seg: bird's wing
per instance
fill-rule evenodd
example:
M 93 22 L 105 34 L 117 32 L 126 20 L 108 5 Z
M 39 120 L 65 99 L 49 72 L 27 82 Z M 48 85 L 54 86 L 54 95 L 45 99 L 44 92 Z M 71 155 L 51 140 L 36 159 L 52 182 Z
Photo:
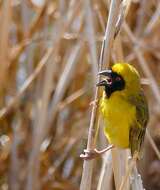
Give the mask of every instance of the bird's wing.
M 144 140 L 145 132 L 147 123 L 149 118 L 148 107 L 147 101 L 144 95 L 143 91 L 141 91 L 137 96 L 133 96 L 129 97 L 129 102 L 136 107 L 136 119 L 130 128 L 129 136 L 129 140 L 130 144 L 131 154 L 133 155 L 135 151 L 136 151 L 140 152 L 141 146 Z

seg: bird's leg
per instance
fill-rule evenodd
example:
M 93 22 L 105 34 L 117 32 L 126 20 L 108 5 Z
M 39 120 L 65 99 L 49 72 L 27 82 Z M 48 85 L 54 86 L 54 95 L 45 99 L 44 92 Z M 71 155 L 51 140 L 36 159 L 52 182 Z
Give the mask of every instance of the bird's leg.
M 96 148 L 92 150 L 90 150 L 84 149 L 84 153 L 80 155 L 81 158 L 85 160 L 89 160 L 94 159 L 101 156 L 103 154 L 109 150 L 115 147 L 113 146 L 115 145 L 111 145 L 101 150 L 97 150 Z

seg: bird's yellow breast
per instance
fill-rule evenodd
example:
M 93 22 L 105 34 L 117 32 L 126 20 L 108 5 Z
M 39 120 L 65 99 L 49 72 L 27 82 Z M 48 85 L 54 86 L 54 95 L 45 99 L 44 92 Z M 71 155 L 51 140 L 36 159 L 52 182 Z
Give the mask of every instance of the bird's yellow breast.
M 102 113 L 102 114 L 104 121 L 104 131 L 109 143 L 113 144 L 118 147 L 123 148 L 128 148 L 129 146 L 129 131 L 130 127 L 134 120 L 136 116 L 136 112 L 135 107 L 128 102 L 128 101 L 123 98 L 123 96 L 118 94 L 118 92 L 114 92 L 109 99 L 104 97 L 101 99 L 100 104 L 100 110 Z

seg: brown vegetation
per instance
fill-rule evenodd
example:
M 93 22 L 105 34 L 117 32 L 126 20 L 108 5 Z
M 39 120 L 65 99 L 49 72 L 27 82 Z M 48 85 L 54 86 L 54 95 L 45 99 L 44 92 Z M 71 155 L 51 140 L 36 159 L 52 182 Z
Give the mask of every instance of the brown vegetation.
M 91 1 L 87 0 L 72 0 L 68 1 L 60 0 L 47 0 L 41 6 L 35 5 L 33 0 L 20 1 L 16 0 L 0 0 L 0 57 L 0 189 L 4 190 L 8 189 L 15 190 L 35 190 L 39 189 L 48 190 L 78 190 L 80 186 L 83 162 L 79 157 L 87 143 L 87 137 L 89 125 L 94 127 L 98 125 L 97 116 L 91 125 L 90 121 L 91 109 L 95 104 L 90 104 L 95 96 L 95 85 L 97 78 L 97 73 L 100 54 L 102 53 L 101 48 L 107 23 L 110 4 L 108 0 L 95 0 Z M 159 0 L 134 0 L 131 2 L 126 0 L 125 11 L 122 20 L 108 39 L 111 41 L 105 50 L 104 63 L 103 68 L 107 67 L 117 61 L 124 61 L 133 64 L 139 71 L 142 77 L 142 82 L 148 99 L 150 111 L 150 120 L 145 142 L 143 159 L 139 164 L 144 186 L 148 190 L 156 190 L 160 189 L 160 155 L 158 149 L 160 149 L 160 48 L 160 4 Z M 97 189 L 97 185 L 99 180 L 99 174 L 102 173 L 101 166 L 106 160 L 97 159 L 93 167 L 92 186 L 91 190 Z M 100 127 L 98 136 L 96 133 L 96 145 L 100 149 L 106 145 L 105 138 Z M 110 173 L 110 190 L 114 189 L 112 177 L 112 173 Z M 99 190 L 105 189 L 105 183 L 102 188 L 99 184 Z M 123 10 L 119 9 L 118 15 L 121 15 Z M 119 18 L 115 16 L 115 22 Z M 104 125 L 100 121 L 100 126 Z M 91 147 L 95 142 L 91 142 Z

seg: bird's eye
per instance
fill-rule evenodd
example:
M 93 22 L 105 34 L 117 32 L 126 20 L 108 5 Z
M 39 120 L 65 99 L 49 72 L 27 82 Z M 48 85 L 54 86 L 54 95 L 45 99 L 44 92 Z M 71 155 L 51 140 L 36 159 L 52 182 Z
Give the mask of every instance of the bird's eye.
M 116 79 L 116 81 L 121 81 L 121 77 L 117 76 Z

